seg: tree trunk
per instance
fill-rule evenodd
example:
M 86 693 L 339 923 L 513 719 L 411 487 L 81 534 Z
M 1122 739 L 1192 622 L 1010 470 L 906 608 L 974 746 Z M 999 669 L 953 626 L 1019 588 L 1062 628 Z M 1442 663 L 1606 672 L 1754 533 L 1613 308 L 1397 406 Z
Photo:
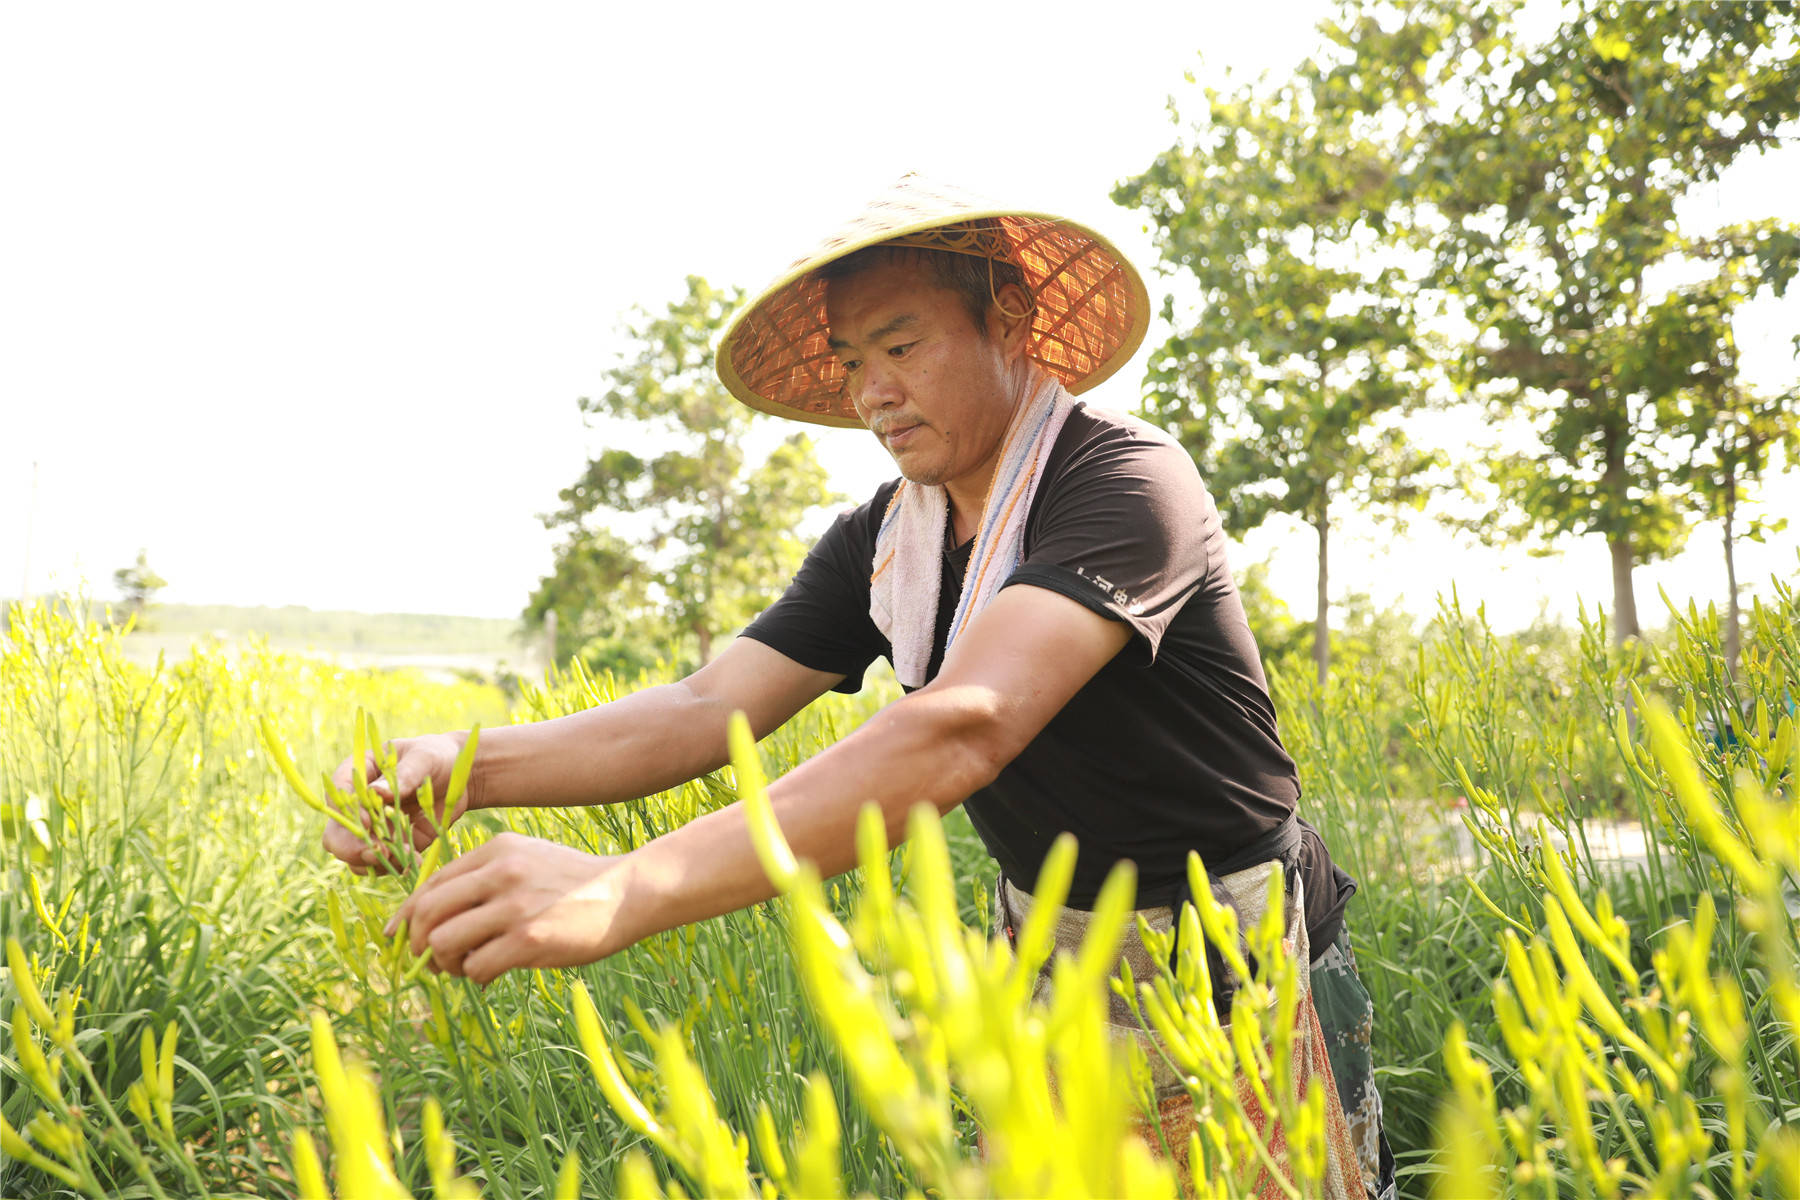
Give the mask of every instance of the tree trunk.
M 1322 687 L 1328 679 L 1330 660 L 1328 597 L 1328 550 L 1329 528 L 1328 500 L 1323 505 L 1314 523 L 1318 539 L 1317 582 L 1317 609 L 1314 628 L 1313 656 L 1316 664 L 1318 681 Z
M 694 630 L 698 640 L 700 662 L 703 666 L 712 660 L 712 630 L 705 626 L 696 626 Z
M 1735 676 L 1741 649 L 1739 591 L 1735 569 L 1734 525 L 1736 497 L 1735 470 L 1730 470 L 1726 478 L 1724 517 L 1724 550 L 1728 584 L 1728 600 L 1724 643 L 1728 670 Z
M 1628 639 L 1641 636 L 1633 588 L 1634 550 L 1629 534 L 1609 537 L 1608 544 L 1611 554 L 1614 597 L 1614 645 L 1621 645 Z
M 1632 580 L 1635 558 L 1632 532 L 1628 526 L 1608 532 L 1608 546 L 1611 554 L 1614 600 L 1614 645 L 1623 645 L 1626 640 L 1641 636 Z M 1604 510 L 1612 520 L 1624 523 L 1623 514 L 1629 490 L 1625 459 L 1627 435 L 1623 429 L 1609 428 L 1605 436 L 1604 450 L 1606 463 L 1601 482 Z

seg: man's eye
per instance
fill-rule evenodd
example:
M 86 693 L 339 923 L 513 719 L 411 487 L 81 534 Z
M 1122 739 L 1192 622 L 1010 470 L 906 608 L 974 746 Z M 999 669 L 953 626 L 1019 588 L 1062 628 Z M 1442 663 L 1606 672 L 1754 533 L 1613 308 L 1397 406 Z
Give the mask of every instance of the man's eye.
M 861 367 L 861 360 L 843 360 L 841 364 L 843 368 L 846 372 L 853 372 Z
M 891 347 L 887 352 L 890 357 L 897 358 L 902 357 L 914 347 L 917 343 L 906 343 Z

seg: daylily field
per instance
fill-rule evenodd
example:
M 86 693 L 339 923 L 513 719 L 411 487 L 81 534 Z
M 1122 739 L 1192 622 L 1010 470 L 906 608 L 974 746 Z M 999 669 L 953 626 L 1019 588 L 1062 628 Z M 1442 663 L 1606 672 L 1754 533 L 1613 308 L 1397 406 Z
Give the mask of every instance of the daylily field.
M 1193 937 L 1158 979 L 1106 979 L 1131 899 L 1128 873 L 1109 883 L 1088 949 L 1063 963 L 1050 1007 L 1030 998 L 1049 929 L 1027 925 L 1014 953 L 987 940 L 991 871 L 964 818 L 917 817 L 898 851 L 867 826 L 859 871 L 823 882 L 789 856 L 762 802 L 761 782 L 830 743 L 891 697 L 879 691 L 823 700 L 712 778 L 640 802 L 593 810 L 475 813 L 400 877 L 354 877 L 322 853 L 318 805 L 357 815 L 321 778 L 359 738 L 557 716 L 643 684 L 568 674 L 511 702 L 488 684 L 447 684 L 254 649 L 203 648 L 149 670 L 126 661 L 118 632 L 42 606 L 14 610 L 0 649 L 0 873 L 4 874 L 3 1196 L 225 1196 L 1302 1196 L 1316 1194 L 1320 1098 L 1283 1088 L 1294 984 L 1275 954 L 1220 1024 Z M 1305 670 L 1273 674 L 1283 736 L 1300 765 L 1306 813 L 1363 886 L 1348 915 L 1360 971 L 1376 1002 L 1375 1053 L 1404 1195 L 1427 1196 L 1800 1195 L 1799 735 L 1800 599 L 1781 586 L 1752 615 L 1741 661 L 1728 671 L 1713 614 L 1675 611 L 1663 631 L 1620 650 L 1596 620 L 1554 646 L 1490 633 L 1478 615 L 1447 607 L 1405 660 L 1352 663 L 1322 690 Z M 381 927 L 419 873 L 508 828 L 614 854 L 740 797 L 783 897 L 751 910 L 659 937 L 583 970 L 511 973 L 485 989 L 425 970 Z M 1205 1115 L 1182 1176 L 1139 1125 L 1145 1073 L 1104 1036 L 1107 988 L 1123 989 L 1162 1033 Z M 1238 1097 L 1246 1075 L 1282 1128 L 1251 1121 Z M 1039 894 L 1066 886 L 1070 846 L 1047 866 Z M 1225 912 L 1188 918 L 1234 948 Z

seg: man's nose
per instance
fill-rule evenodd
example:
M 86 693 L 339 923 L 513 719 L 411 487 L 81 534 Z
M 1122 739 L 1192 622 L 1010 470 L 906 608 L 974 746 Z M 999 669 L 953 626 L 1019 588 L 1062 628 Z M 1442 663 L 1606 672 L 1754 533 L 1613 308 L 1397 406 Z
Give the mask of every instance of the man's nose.
M 897 373 L 884 362 L 878 360 L 865 363 L 861 372 L 860 387 L 856 398 L 859 406 L 871 410 L 892 406 L 903 400 L 903 392 L 899 385 Z

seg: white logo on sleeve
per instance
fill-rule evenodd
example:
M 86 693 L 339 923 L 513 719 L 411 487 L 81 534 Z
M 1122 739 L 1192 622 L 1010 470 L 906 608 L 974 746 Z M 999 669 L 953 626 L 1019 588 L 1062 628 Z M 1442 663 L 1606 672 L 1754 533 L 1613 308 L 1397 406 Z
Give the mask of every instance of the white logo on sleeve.
M 1136 615 L 1142 611 L 1142 603 L 1132 599 L 1125 589 L 1116 586 L 1104 576 L 1089 574 L 1083 566 L 1074 568 L 1078 575 L 1092 583 L 1129 614 Z

